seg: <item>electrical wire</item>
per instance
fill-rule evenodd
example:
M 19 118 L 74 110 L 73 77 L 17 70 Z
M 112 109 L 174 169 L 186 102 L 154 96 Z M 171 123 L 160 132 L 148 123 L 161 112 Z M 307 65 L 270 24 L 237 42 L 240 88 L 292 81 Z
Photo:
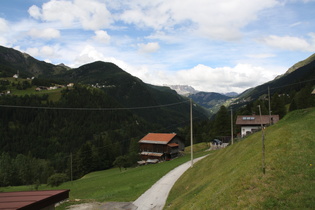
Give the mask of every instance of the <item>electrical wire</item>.
M 73 108 L 61 107 L 46 107 L 30 106 L 26 106 L 8 105 L 0 105 L 0 107 L 11 108 L 18 108 L 33 109 L 37 109 L 56 110 L 67 110 L 86 111 L 107 111 L 126 110 L 134 110 L 145 109 L 158 108 L 172 106 L 189 102 L 189 100 L 184 101 L 175 103 L 159 105 L 152 106 L 136 107 L 130 107 L 112 108 L 77 108 L 71 107 Z

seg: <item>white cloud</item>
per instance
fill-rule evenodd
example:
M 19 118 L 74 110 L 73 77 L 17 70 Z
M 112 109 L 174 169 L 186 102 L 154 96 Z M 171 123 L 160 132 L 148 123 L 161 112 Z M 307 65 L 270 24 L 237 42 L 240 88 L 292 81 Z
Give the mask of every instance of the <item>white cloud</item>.
M 31 29 L 28 33 L 28 35 L 30 35 L 32 37 L 46 39 L 50 39 L 59 38 L 60 36 L 60 31 L 56 29 L 50 28 L 49 28 L 42 30 L 36 29 L 35 28 Z
M 41 57 L 47 59 L 47 57 L 53 58 L 54 57 L 57 55 L 57 47 L 47 46 L 43 46 L 39 48 L 37 47 L 28 48 L 26 49 L 26 53 L 27 53 L 33 57 Z
M 110 37 L 106 31 L 101 30 L 97 30 L 96 32 L 95 30 L 95 36 L 93 36 L 93 39 L 97 41 L 97 42 L 104 43 L 109 43 L 110 39 Z
M 7 37 L 3 36 L 9 31 L 9 25 L 5 19 L 1 18 L 0 19 L 0 45 L 6 46 L 7 44 L 8 46 L 8 41 Z
M 173 85 L 183 84 L 192 86 L 198 90 L 210 92 L 226 92 L 235 91 L 240 93 L 247 89 L 262 84 L 275 78 L 274 72 L 271 72 L 263 67 L 251 65 L 252 64 L 238 64 L 233 67 L 223 67 L 213 68 L 200 64 L 191 69 L 176 71 L 178 72 L 172 71 L 160 70 L 152 68 L 152 66 L 135 66 L 125 65 L 123 69 L 143 80 L 143 81 L 151 84 L 160 85 L 166 84 Z
M 5 19 L 1 18 L 0 19 L 0 32 L 3 33 L 7 32 L 9 29 L 9 25 Z
M 124 7 L 128 8 L 120 16 L 121 20 L 129 24 L 134 24 L 139 27 L 149 27 L 159 31 L 164 30 L 183 29 L 187 29 L 186 27 L 204 36 L 211 38 L 223 40 L 229 40 L 238 39 L 241 34 L 240 30 L 249 23 L 257 19 L 257 14 L 262 10 L 275 6 L 278 2 L 275 0 L 254 0 L 250 1 L 244 0 L 223 0 L 219 1 L 215 0 L 179 0 L 167 1 L 163 0 L 149 1 L 143 1 L 139 0 L 125 3 Z
M 104 60 L 104 58 L 105 58 L 103 54 L 99 52 L 96 48 L 90 45 L 86 45 L 83 50 L 82 50 L 78 56 L 76 56 L 75 61 L 75 63 L 71 66 L 79 66 L 84 64 L 93 62 L 95 61 Z
M 257 85 L 268 80 L 268 77 L 263 73 L 266 71 L 263 67 L 254 66 L 250 64 L 238 64 L 233 67 L 223 67 L 213 68 L 203 65 L 198 65 L 191 69 L 187 70 L 183 70 L 176 73 L 176 77 L 179 78 L 179 82 L 185 82 L 181 84 L 190 84 L 197 89 L 209 91 L 223 92 L 227 92 L 233 90 L 242 91 L 246 89 Z
M 158 43 L 156 42 L 151 42 L 146 44 L 141 43 L 143 44 L 138 44 L 139 50 L 140 52 L 147 53 L 152 53 L 157 51 L 160 47 Z
M 104 27 L 108 27 L 112 22 L 111 15 L 107 8 L 105 4 L 94 0 L 84 1 L 86 0 L 74 0 L 68 1 L 62 0 L 58 1 L 54 0 L 50 0 L 49 2 L 43 4 L 41 9 L 34 5 L 30 7 L 28 11 L 31 17 L 45 21 L 54 21 L 61 22 L 65 26 L 69 27 L 73 27 L 77 24 L 81 25 L 82 29 L 93 30 L 97 30 Z
M 41 15 L 41 13 L 40 8 L 35 5 L 31 6 L 28 10 L 28 12 L 30 16 L 36 19 L 40 19 Z
M 281 36 L 271 35 L 262 39 L 262 42 L 272 47 L 278 48 L 286 50 L 295 51 L 306 51 L 310 52 L 315 51 L 315 37 L 313 33 L 310 33 L 309 36 L 311 37 L 310 41 L 308 41 L 302 38 L 290 36 Z

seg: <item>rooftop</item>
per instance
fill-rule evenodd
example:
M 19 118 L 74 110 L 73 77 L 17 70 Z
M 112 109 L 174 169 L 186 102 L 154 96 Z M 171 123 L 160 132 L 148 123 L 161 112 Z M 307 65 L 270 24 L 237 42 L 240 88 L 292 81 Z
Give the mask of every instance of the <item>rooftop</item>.
M 279 115 L 270 115 L 272 116 L 266 115 L 239 115 L 238 117 L 237 115 L 236 125 L 261 125 L 261 124 L 265 125 L 270 123 L 270 116 L 271 118 L 271 122 L 272 124 L 278 122 L 279 120 Z
M 46 207 L 48 207 L 68 198 L 69 196 L 69 191 L 71 190 L 49 190 L 45 191 L 34 191 L 12 192 L 8 192 L 0 193 L 0 209 L 12 210 L 14 209 L 27 210 L 42 209 Z
M 162 144 L 166 144 L 173 139 L 176 135 L 176 133 L 168 133 L 170 134 L 164 133 L 149 133 L 140 140 L 139 143 L 149 143 Z

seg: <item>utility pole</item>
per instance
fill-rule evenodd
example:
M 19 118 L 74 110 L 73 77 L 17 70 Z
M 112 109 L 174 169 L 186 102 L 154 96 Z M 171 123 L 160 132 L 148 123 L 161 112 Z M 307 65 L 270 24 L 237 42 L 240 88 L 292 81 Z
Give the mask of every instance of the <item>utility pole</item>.
M 72 151 L 70 154 L 70 162 L 71 166 L 70 168 L 70 172 L 71 184 L 73 180 L 73 175 L 72 166 L 73 168 L 72 161 Z
M 262 122 L 261 109 L 260 105 L 258 105 L 260 117 L 261 126 L 262 134 L 262 166 L 263 174 L 265 174 L 265 151 L 264 136 L 264 130 Z
M 190 119 L 191 135 L 191 167 L 193 167 L 193 129 L 192 114 L 192 99 L 190 99 Z
M 269 127 L 271 124 L 271 108 L 270 95 L 270 89 L 268 85 L 268 98 L 269 112 Z
M 231 141 L 233 146 L 234 141 L 233 134 L 233 110 L 231 106 Z

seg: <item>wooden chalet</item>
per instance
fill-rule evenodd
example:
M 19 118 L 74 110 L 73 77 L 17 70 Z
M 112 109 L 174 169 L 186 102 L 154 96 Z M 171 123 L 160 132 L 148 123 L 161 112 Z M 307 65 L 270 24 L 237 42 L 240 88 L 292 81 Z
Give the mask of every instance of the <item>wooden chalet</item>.
M 142 161 L 146 161 L 147 163 L 154 162 L 152 163 L 157 162 L 163 160 L 169 160 L 174 158 L 178 156 L 179 152 L 184 150 L 184 140 L 175 133 L 150 133 L 145 136 L 139 141 L 140 147 L 140 153 Z
M 266 115 L 262 115 L 260 118 L 260 115 L 239 115 L 241 116 L 237 116 L 236 125 L 240 125 L 241 127 L 241 137 L 243 137 L 247 135 L 257 131 L 261 129 L 261 123 L 263 126 L 264 127 L 268 125 L 271 125 L 279 121 L 279 115 L 270 115 L 272 116 Z

